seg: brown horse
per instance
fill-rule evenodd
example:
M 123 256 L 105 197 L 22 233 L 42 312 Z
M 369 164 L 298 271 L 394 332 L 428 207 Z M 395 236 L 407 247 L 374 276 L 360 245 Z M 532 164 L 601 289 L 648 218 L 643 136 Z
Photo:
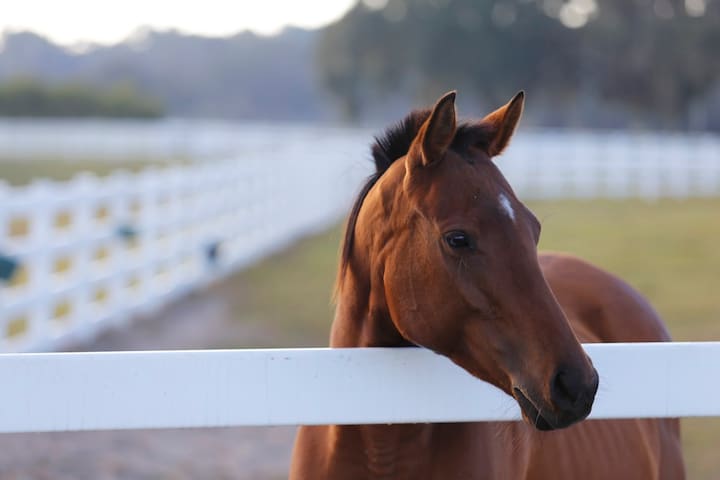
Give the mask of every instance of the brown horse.
M 337 285 L 337 308 L 331 334 L 332 347 L 388 347 L 423 346 L 447 357 L 478 378 L 489 382 L 515 398 L 526 422 L 334 426 L 308 426 L 299 428 L 289 477 L 294 480 L 415 479 L 624 479 L 684 479 L 677 419 L 652 419 L 579 422 L 589 414 L 598 385 L 598 375 L 578 342 L 665 341 L 670 337 L 650 305 L 624 282 L 570 255 L 537 255 L 540 223 L 516 196 L 491 159 L 507 147 L 523 110 L 523 92 L 480 121 L 457 124 L 453 91 L 440 99 L 432 110 L 415 111 L 374 143 L 373 154 L 377 169 L 357 199 L 348 222 Z

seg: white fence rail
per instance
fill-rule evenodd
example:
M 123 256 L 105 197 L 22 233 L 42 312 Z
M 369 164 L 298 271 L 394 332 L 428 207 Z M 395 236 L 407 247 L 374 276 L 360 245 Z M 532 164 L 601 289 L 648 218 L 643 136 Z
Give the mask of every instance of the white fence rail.
M 370 134 L 363 130 L 251 126 L 240 130 L 211 124 L 191 127 L 173 122 L 144 128 L 135 124 L 102 124 L 96 135 L 89 135 L 84 124 L 53 129 L 51 124 L 3 125 L 0 146 L 11 153 L 55 153 L 61 157 L 98 152 L 102 157 L 123 149 L 123 144 L 140 156 L 179 152 L 203 157 L 231 151 L 231 160 L 209 161 L 164 171 L 151 169 L 136 175 L 120 172 L 104 179 L 84 175 L 64 183 L 38 181 L 26 187 L 9 187 L 0 182 L 0 352 L 53 350 L 67 343 L 86 340 L 108 325 L 118 325 L 135 313 L 151 310 L 214 278 L 224 275 L 292 242 L 295 238 L 338 220 L 345 212 L 370 164 L 366 157 Z M 692 136 L 541 132 L 520 133 L 498 163 L 522 198 L 657 197 L 719 196 L 720 192 L 720 140 L 710 136 Z M 19 266 L 12 281 L 1 280 L 13 264 Z
M 105 179 L 82 175 L 67 183 L 36 182 L 25 188 L 0 187 L 0 259 L 18 266 L 10 281 L 0 281 L 0 351 L 26 351 L 54 349 L 66 343 L 88 339 L 101 328 L 126 320 L 132 314 L 150 310 L 212 279 L 220 277 L 293 242 L 299 236 L 335 223 L 344 213 L 364 171 L 353 171 L 352 162 L 326 154 L 307 159 L 276 154 L 269 158 L 254 158 L 206 163 L 164 171 L 151 169 L 136 175 L 119 172 Z
M 33 354 L 0 354 L 0 383 L 3 387 L 3 407 L 0 411 L 0 432 L 15 432 L 260 425 L 396 423 L 517 420 L 520 413 L 514 400 L 488 384 L 476 379 L 446 359 L 423 349 L 405 348 L 401 349 L 319 349 Z M 720 367 L 720 342 L 698 343 L 592 344 L 584 345 L 599 372 L 601 384 L 590 418 L 720 416 Z
M 720 196 L 720 137 L 707 135 L 652 134 L 609 132 L 583 132 L 541 131 L 517 134 L 507 152 L 497 161 L 513 188 L 524 198 L 642 198 L 646 199 Z

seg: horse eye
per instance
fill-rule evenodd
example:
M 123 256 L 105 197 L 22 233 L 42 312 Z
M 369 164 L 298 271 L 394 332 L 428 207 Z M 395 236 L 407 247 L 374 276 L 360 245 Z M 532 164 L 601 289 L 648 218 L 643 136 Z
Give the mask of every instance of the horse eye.
M 454 249 L 470 248 L 471 246 L 470 237 L 465 232 L 459 231 L 453 231 L 445 234 L 445 240 L 448 245 L 449 246 Z

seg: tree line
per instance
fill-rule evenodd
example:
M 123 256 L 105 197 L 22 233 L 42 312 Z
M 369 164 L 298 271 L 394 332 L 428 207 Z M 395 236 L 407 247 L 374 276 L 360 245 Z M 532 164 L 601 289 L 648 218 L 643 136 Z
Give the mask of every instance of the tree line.
M 366 0 L 357 4 L 344 18 L 325 29 L 318 46 L 318 67 L 323 84 L 341 103 L 348 117 L 361 117 L 369 104 L 392 94 L 408 94 L 416 101 L 428 102 L 449 88 L 465 89 L 487 105 L 498 105 L 518 90 L 526 88 L 538 124 L 565 126 L 625 127 L 636 125 L 658 128 L 720 128 L 720 2 L 708 0 Z
M 104 88 L 90 86 L 77 82 L 72 82 L 55 85 L 46 84 L 33 78 L 14 78 L 0 84 L 0 116 L 16 117 L 21 116 L 44 117 L 121 117 L 156 118 L 164 115 L 164 107 L 159 101 L 139 92 L 129 84 L 122 84 Z

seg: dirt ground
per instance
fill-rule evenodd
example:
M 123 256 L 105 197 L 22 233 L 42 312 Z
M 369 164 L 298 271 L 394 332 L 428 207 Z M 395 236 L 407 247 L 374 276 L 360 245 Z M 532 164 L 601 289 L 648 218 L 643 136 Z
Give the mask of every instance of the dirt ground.
M 251 480 L 274 480 L 286 478 L 295 427 L 242 428 L 189 429 L 17 434 L 0 434 L 0 480 L 181 480 L 228 479 Z M 226 298 L 212 290 L 192 295 L 170 306 L 153 318 L 139 319 L 129 328 L 107 332 L 91 344 L 74 346 L 71 350 L 101 351 L 218 348 L 233 346 L 264 346 L 270 333 L 253 324 L 231 319 Z

